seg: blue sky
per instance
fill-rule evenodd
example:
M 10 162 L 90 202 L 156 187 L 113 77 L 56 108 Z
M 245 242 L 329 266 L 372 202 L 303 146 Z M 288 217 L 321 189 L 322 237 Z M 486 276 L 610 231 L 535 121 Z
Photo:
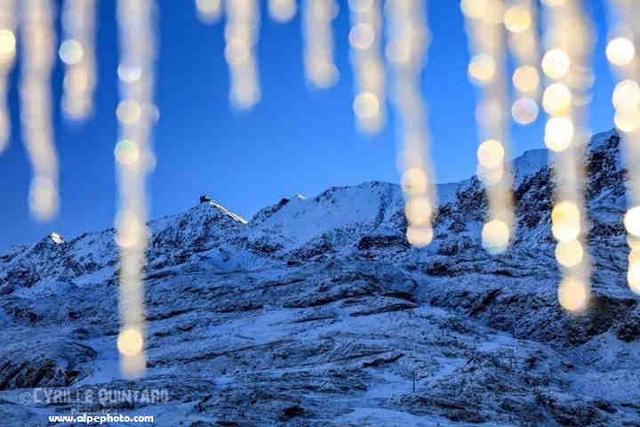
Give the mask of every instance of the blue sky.
M 158 165 L 149 183 L 152 218 L 178 212 L 196 204 L 198 195 L 204 192 L 246 218 L 268 204 L 295 193 L 314 195 L 333 185 L 349 185 L 371 180 L 398 181 L 395 159 L 396 139 L 393 116 L 384 132 L 372 138 L 357 134 L 351 111 L 353 83 L 348 56 L 349 19 L 346 0 L 340 0 L 340 14 L 334 24 L 339 82 L 334 88 L 320 91 L 308 87 L 303 78 L 300 18 L 283 25 L 269 20 L 263 8 L 258 55 L 263 101 L 252 112 L 235 112 L 228 104 L 228 72 L 223 57 L 223 24 L 203 25 L 197 21 L 192 1 L 159 0 L 159 60 L 157 66 L 156 98 L 161 114 L 153 136 Z M 19 111 L 15 81 L 9 96 L 15 125 L 10 148 L 0 158 L 0 249 L 36 240 L 54 230 L 69 238 L 88 231 L 112 227 L 117 198 L 113 152 L 118 132 L 114 113 L 117 102 L 117 28 L 115 24 L 115 1 L 100 1 L 98 43 L 99 78 L 94 116 L 84 124 L 69 123 L 60 116 L 59 103 L 62 72 L 59 63 L 53 75 L 56 141 L 61 163 L 61 213 L 56 220 L 42 225 L 29 217 L 27 202 L 30 170 L 15 119 Z M 476 127 L 474 116 L 476 93 L 467 80 L 468 48 L 457 0 L 432 0 L 428 11 L 433 40 L 422 84 L 429 108 L 433 155 L 438 182 L 454 181 L 473 175 L 475 168 Z M 587 2 L 599 36 L 594 62 L 597 77 L 589 126 L 596 132 L 612 128 L 611 92 L 613 83 L 604 56 L 606 15 L 601 0 Z M 527 149 L 542 147 L 542 119 L 533 126 L 512 128 L 512 150 L 515 155 Z

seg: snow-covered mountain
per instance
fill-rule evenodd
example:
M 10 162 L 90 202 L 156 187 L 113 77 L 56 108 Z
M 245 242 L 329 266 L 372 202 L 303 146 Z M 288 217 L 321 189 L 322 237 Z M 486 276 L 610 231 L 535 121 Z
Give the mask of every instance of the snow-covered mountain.
M 202 203 L 185 212 L 150 222 L 152 233 L 145 278 L 149 368 L 145 377 L 134 382 L 120 379 L 114 342 L 118 327 L 117 294 L 117 254 L 113 230 L 85 234 L 69 241 L 54 233 L 31 246 L 18 247 L 0 256 L 0 317 L 5 325 L 0 334 L 0 425 L 45 425 L 46 415 L 81 410 L 155 415 L 157 426 L 291 426 L 572 425 L 640 425 L 640 308 L 625 283 L 626 243 L 621 219 L 625 206 L 625 174 L 620 157 L 620 137 L 613 131 L 594 136 L 586 161 L 588 172 L 589 243 L 594 269 L 592 305 L 585 315 L 573 317 L 560 310 L 555 299 L 559 275 L 554 262 L 550 220 L 553 181 L 545 150 L 529 151 L 514 160 L 517 225 L 516 243 L 503 255 L 491 257 L 481 248 L 479 234 L 486 207 L 482 187 L 476 178 L 439 186 L 440 201 L 433 244 L 419 251 L 405 244 L 402 190 L 396 184 L 372 182 L 350 187 L 334 187 L 315 197 L 291 196 L 259 211 L 248 222 L 216 202 Z M 166 389 L 170 397 L 161 403 L 57 402 L 25 402 L 21 397 L 41 387 L 58 387 L 73 391 Z

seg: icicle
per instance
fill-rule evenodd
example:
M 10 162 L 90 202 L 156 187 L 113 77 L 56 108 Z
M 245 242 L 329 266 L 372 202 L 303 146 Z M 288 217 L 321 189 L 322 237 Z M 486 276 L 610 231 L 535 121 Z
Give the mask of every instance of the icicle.
M 145 185 L 145 180 L 153 164 L 150 136 L 157 113 L 153 100 L 155 46 L 152 19 L 154 0 L 118 0 L 118 19 L 120 38 L 120 63 L 118 67 L 121 100 L 116 112 L 119 123 L 119 140 L 115 149 L 115 157 L 118 173 L 120 205 L 116 221 L 118 243 L 120 250 L 120 301 L 121 327 L 117 343 L 121 356 L 121 366 L 124 374 L 133 377 L 141 375 L 145 369 L 144 293 L 142 275 L 145 262 L 145 251 L 148 239 Z
M 590 264 L 585 240 L 586 230 L 586 212 L 584 206 L 583 188 L 584 184 L 583 158 L 588 136 L 585 121 L 588 98 L 587 93 L 592 81 L 589 59 L 593 42 L 589 23 L 581 7 L 581 2 L 576 0 L 545 0 L 547 34 L 545 36 L 545 53 L 542 60 L 542 69 L 547 78 L 542 104 L 549 117 L 546 123 L 544 141 L 554 155 L 555 191 L 555 201 L 552 213 L 552 231 L 557 243 L 555 254 L 563 275 L 558 291 L 559 300 L 562 307 L 571 312 L 581 312 L 588 306 L 590 291 Z
M 477 109 L 477 119 L 479 123 L 482 142 L 478 148 L 478 174 L 486 186 L 488 202 L 488 219 L 482 230 L 483 245 L 490 253 L 499 253 L 505 251 L 511 240 L 513 228 L 512 196 L 511 192 L 512 180 L 508 151 L 506 61 L 507 52 L 503 27 L 504 4 L 502 0 L 463 0 L 461 6 L 466 22 L 472 55 L 468 70 L 471 80 L 480 87 L 482 99 Z
M 8 144 L 11 130 L 11 121 L 7 103 L 8 83 L 9 75 L 13 67 L 15 61 L 16 47 L 16 38 L 15 34 L 16 28 L 16 4 L 15 0 L 0 0 L 0 154 L 5 150 Z
M 429 138 L 421 85 L 421 72 L 424 66 L 426 50 L 429 42 L 429 36 L 425 18 L 425 3 L 421 0 L 390 0 L 387 4 L 387 24 L 388 38 L 386 48 L 386 55 L 391 67 L 393 76 L 392 85 L 392 101 L 400 119 L 402 142 L 402 151 L 399 157 L 399 164 L 402 170 L 402 184 L 406 199 L 405 214 L 407 221 L 406 237 L 409 243 L 417 247 L 427 246 L 433 238 L 432 219 L 436 204 L 434 179 L 429 152 Z
M 260 96 L 260 88 L 255 55 L 255 51 L 259 30 L 259 12 L 256 0 L 228 0 L 226 4 L 226 11 L 227 19 L 225 31 L 226 44 L 225 49 L 225 58 L 228 64 L 231 76 L 230 102 L 239 109 L 249 109 L 259 102 Z
M 195 2 L 197 15 L 201 22 L 207 24 L 211 24 L 219 20 L 222 14 L 223 6 L 223 0 L 196 0 Z
M 310 83 L 319 88 L 326 88 L 332 86 L 337 82 L 339 75 L 338 71 L 334 63 L 333 54 L 334 47 L 331 23 L 337 13 L 338 7 L 334 0 L 305 0 L 304 6 L 303 29 L 305 44 L 304 58 L 305 66 L 305 74 Z
M 24 49 L 20 87 L 21 109 L 21 117 L 23 137 L 33 170 L 33 178 L 30 189 L 30 208 L 33 215 L 40 220 L 49 220 L 57 213 L 59 201 L 58 184 L 58 163 L 53 138 L 50 79 L 54 57 L 55 36 L 52 19 L 52 3 L 48 0 L 24 0 L 20 2 L 21 10 L 21 33 Z
M 93 94 L 96 80 L 94 42 L 95 38 L 95 0 L 66 0 L 62 17 L 62 23 L 64 34 L 64 39 L 59 50 L 60 59 L 66 64 L 64 83 L 64 92 L 62 100 L 62 110 L 70 118 L 76 120 L 84 120 L 91 114 L 93 102 Z
M 353 107 L 360 130 L 366 133 L 377 133 L 383 128 L 385 115 L 384 110 L 385 99 L 384 86 L 384 65 L 380 54 L 381 34 L 381 3 L 377 0 L 351 0 L 349 3 L 351 11 L 351 30 L 349 36 L 351 48 L 351 57 L 356 85 Z
M 616 13 L 616 18 L 606 50 L 607 57 L 619 80 L 614 90 L 612 100 L 615 110 L 615 122 L 617 127 L 624 135 L 630 195 L 629 196 L 630 207 L 627 211 L 624 218 L 624 224 L 628 234 L 628 240 L 630 248 L 627 280 L 631 290 L 640 294 L 640 59 L 637 52 L 640 47 L 640 5 L 637 1 L 627 0 L 612 0 L 612 4 Z
M 516 94 L 516 99 L 513 103 L 511 110 L 512 116 L 517 123 L 524 125 L 532 123 L 537 119 L 539 112 L 538 102 L 540 89 L 540 76 L 538 67 L 539 61 L 539 45 L 536 24 L 537 19 L 534 0 L 510 0 L 504 16 L 504 22 L 509 34 L 509 43 L 516 65 L 512 78 Z
M 278 22 L 283 23 L 289 22 L 295 15 L 297 7 L 295 0 L 269 0 L 268 6 L 269 8 L 269 13 L 272 19 Z

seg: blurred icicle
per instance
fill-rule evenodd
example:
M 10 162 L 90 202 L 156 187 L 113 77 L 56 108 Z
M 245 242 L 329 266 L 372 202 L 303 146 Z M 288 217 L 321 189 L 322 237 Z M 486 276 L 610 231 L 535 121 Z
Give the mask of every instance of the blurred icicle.
M 195 0 L 196 9 L 197 15 L 200 21 L 206 24 L 211 24 L 219 20 L 222 14 L 223 8 L 223 0 Z
M 96 83 L 95 58 L 94 44 L 95 40 L 95 24 L 96 0 L 65 0 L 62 18 L 62 25 L 64 33 L 64 39 L 61 44 L 59 51 L 60 58 L 66 65 L 64 81 L 64 92 L 62 100 L 62 110 L 70 118 L 76 120 L 84 120 L 91 114 L 93 106 L 93 94 Z
M 296 0 L 269 0 L 268 6 L 270 15 L 272 19 L 278 22 L 283 23 L 289 22 L 295 16 L 297 9 Z
M 503 24 L 504 10 L 504 0 L 462 0 L 461 7 L 465 18 L 471 52 L 471 59 L 468 69 L 469 78 L 480 88 L 481 100 L 476 113 L 482 141 L 477 150 L 478 166 L 478 174 L 486 187 L 488 203 L 488 217 L 482 231 L 483 246 L 491 253 L 501 253 L 507 248 L 512 238 L 514 225 L 512 195 L 512 176 L 509 160 L 508 139 L 506 61 L 507 52 L 505 40 L 506 36 Z
M 115 149 L 120 198 L 119 210 L 116 220 L 117 240 L 120 250 L 120 301 L 121 327 L 117 343 L 121 358 L 121 369 L 126 376 L 135 377 L 144 374 L 146 361 L 145 356 L 144 293 L 142 278 L 148 237 L 146 195 L 145 188 L 146 178 L 154 162 L 151 147 L 151 135 L 153 124 L 157 117 L 156 107 L 153 103 L 155 44 L 153 25 L 154 0 L 118 0 L 117 7 L 120 41 L 120 62 L 118 68 L 121 100 L 116 112 L 119 123 L 119 139 Z
M 504 16 L 504 22 L 509 34 L 509 45 L 514 58 L 516 67 L 512 76 L 512 80 L 516 95 L 511 110 L 513 119 L 518 123 L 524 125 L 532 123 L 537 119 L 539 112 L 538 102 L 540 94 L 539 49 L 539 43 L 537 33 L 537 14 L 534 0 L 509 0 Z
M 259 31 L 259 13 L 257 0 L 228 0 L 226 4 L 226 14 L 227 18 L 225 32 L 225 58 L 228 64 L 231 76 L 230 100 L 233 106 L 240 109 L 249 109 L 259 102 L 261 94 L 255 52 Z
M 628 240 L 630 248 L 627 278 L 630 289 L 636 293 L 640 294 L 640 59 L 637 52 L 640 47 L 640 3 L 634 0 L 611 0 L 615 17 L 606 51 L 607 57 L 618 78 L 618 82 L 613 92 L 612 101 L 615 108 L 615 121 L 617 128 L 624 134 L 629 185 L 629 202 L 630 206 L 624 217 L 624 224 L 628 234 Z
M 356 85 L 353 107 L 359 129 L 366 133 L 377 133 L 382 129 L 385 119 L 385 111 L 384 67 L 381 55 L 381 2 L 377 0 L 350 0 L 349 4 L 351 12 L 351 27 L 349 38 L 351 49 L 351 57 Z
M 577 313 L 582 311 L 588 306 L 590 290 L 590 263 L 585 239 L 587 228 L 584 200 L 584 172 L 583 167 L 585 147 L 589 138 L 585 120 L 589 99 L 588 92 L 593 80 L 589 62 L 593 43 L 591 27 L 582 8 L 583 4 L 578 0 L 545 0 L 545 53 L 542 60 L 542 68 L 547 80 L 542 101 L 544 109 L 549 116 L 545 128 L 545 144 L 554 153 L 555 200 L 552 212 L 552 232 L 557 242 L 555 254 L 563 275 L 558 291 L 559 300 L 562 307 L 571 312 Z
M 0 154 L 5 150 L 8 144 L 11 131 L 11 121 L 7 103 L 8 83 L 9 75 L 13 67 L 15 61 L 16 47 L 16 0 L 0 0 Z
M 406 237 L 409 243 L 417 247 L 427 246 L 433 238 L 432 219 L 436 204 L 434 177 L 429 154 L 429 135 L 421 85 L 421 73 L 424 66 L 429 37 L 425 16 L 426 12 L 425 2 L 421 0 L 389 0 L 386 4 L 387 30 L 388 38 L 386 46 L 386 56 L 392 69 L 392 100 L 400 121 L 402 143 L 399 158 L 399 165 L 402 171 L 402 184 L 406 199 L 405 214 L 407 221 Z
M 305 74 L 308 81 L 317 88 L 328 88 L 337 82 L 339 74 L 334 62 L 334 44 L 331 24 L 337 13 L 338 7 L 334 0 L 304 0 L 303 31 L 305 42 L 304 54 Z
M 20 4 L 21 10 L 21 37 L 23 48 L 22 68 L 20 85 L 21 115 L 23 138 L 30 160 L 33 172 L 33 178 L 30 189 L 29 203 L 32 214 L 39 220 L 49 220 L 57 213 L 59 204 L 58 175 L 58 163 L 53 138 L 52 116 L 51 105 L 52 101 L 50 81 L 54 58 L 55 35 L 53 27 L 52 4 L 49 0 L 22 0 Z

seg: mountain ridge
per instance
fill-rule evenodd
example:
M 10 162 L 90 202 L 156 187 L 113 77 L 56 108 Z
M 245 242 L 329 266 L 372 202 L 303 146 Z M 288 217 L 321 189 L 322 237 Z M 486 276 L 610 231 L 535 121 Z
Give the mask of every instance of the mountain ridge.
M 640 370 L 640 305 L 625 283 L 627 244 L 621 218 L 626 206 L 625 173 L 620 157 L 620 136 L 615 132 L 596 135 L 586 156 L 586 198 L 590 215 L 588 241 L 593 267 L 593 297 L 589 309 L 581 316 L 568 315 L 558 306 L 556 289 L 560 276 L 554 260 L 554 241 L 549 227 L 554 177 L 548 165 L 534 166 L 543 157 L 537 153 L 521 158 L 514 193 L 517 224 L 515 242 L 503 255 L 489 256 L 481 245 L 479 235 L 487 206 L 481 183 L 474 177 L 464 181 L 440 207 L 434 222 L 435 241 L 425 249 L 410 248 L 404 237 L 403 199 L 399 185 L 379 182 L 331 188 L 313 198 L 281 200 L 245 221 L 215 203 L 198 205 L 183 213 L 152 221 L 145 274 L 148 370 L 143 379 L 125 382 L 118 373 L 115 343 L 118 329 L 117 290 L 118 255 L 113 229 L 82 235 L 67 241 L 51 235 L 30 246 L 0 255 L 0 317 L 6 326 L 0 331 L 0 418 L 19 416 L 37 426 L 43 412 L 94 411 L 115 408 L 94 403 L 43 405 L 21 403 L 20 394 L 43 386 L 75 391 L 132 388 L 167 388 L 172 398 L 158 406 L 137 401 L 114 409 L 130 414 L 154 414 L 159 426 L 398 426 L 520 425 L 577 426 L 640 425 Z
M 149 225 L 153 228 L 153 224 L 172 218 L 177 218 L 200 206 L 210 206 L 218 209 L 219 211 L 228 213 L 231 217 L 248 223 L 259 217 L 263 211 L 272 209 L 282 203 L 286 203 L 290 200 L 303 200 L 307 198 L 299 194 L 296 194 L 290 198 L 281 198 L 280 201 L 272 205 L 268 205 L 262 208 L 252 215 L 249 222 L 228 208 L 216 201 L 208 201 L 192 207 L 185 211 L 169 214 L 149 221 Z M 514 158 L 513 162 L 516 172 L 516 178 L 521 175 L 524 169 L 524 175 L 529 174 L 532 167 L 535 168 L 541 167 L 546 163 L 547 149 L 532 149 L 524 151 L 521 155 Z M 438 189 L 438 199 L 439 205 L 447 203 L 459 188 L 461 186 L 468 183 L 473 177 L 459 181 L 436 184 Z M 341 189 L 364 187 L 372 185 L 388 185 L 400 190 L 400 184 L 385 181 L 373 180 L 350 186 L 334 186 L 330 187 L 319 194 L 310 199 L 314 199 L 329 191 L 333 191 Z M 81 233 L 81 235 L 73 237 L 70 241 L 73 241 L 86 234 L 98 234 L 114 230 L 112 227 L 106 229 Z M 2 255 L 26 248 L 30 244 L 15 245 L 3 251 Z M 42 240 L 47 239 L 50 234 L 40 239 Z M 603 131 L 603 135 L 609 133 Z M 55 230 L 51 232 L 57 234 Z M 522 168 L 518 167 L 522 164 Z
M 309 256 L 332 248 L 350 252 L 355 248 L 393 248 L 396 252 L 408 250 L 403 236 L 405 225 L 403 210 L 404 202 L 400 186 L 394 183 L 372 181 L 353 186 L 332 187 L 311 198 L 298 197 L 286 198 L 257 212 L 247 221 L 217 202 L 207 201 L 182 212 L 149 221 L 151 236 L 148 252 L 148 269 L 162 268 L 208 252 L 221 268 L 228 269 L 249 261 L 246 256 L 234 261 L 234 252 L 247 251 L 255 258 L 283 257 L 288 253 Z M 7 266 L 16 260 L 31 256 L 47 268 L 20 266 L 8 275 L 30 284 L 42 276 L 67 278 L 107 269 L 106 274 L 113 273 L 117 266 L 117 247 L 114 241 L 115 231 L 111 228 L 94 233 L 85 233 L 68 241 L 52 243 L 50 235 L 31 245 L 13 248 L 0 256 L 0 279 L 7 274 Z M 477 176 L 455 183 L 439 185 L 447 190 L 440 201 L 435 221 L 435 239 L 425 253 L 445 253 L 480 244 L 480 230 L 485 208 L 484 190 Z M 547 220 L 552 198 L 552 177 L 544 149 L 528 150 L 514 159 L 515 195 L 518 213 L 516 244 L 533 241 L 551 243 L 549 227 L 535 228 Z M 621 180 L 622 171 L 618 147 L 620 135 L 614 130 L 594 135 L 590 144 L 589 158 L 596 153 L 597 161 L 609 168 L 597 184 L 602 187 Z M 601 214 L 593 222 L 600 232 L 622 233 L 620 216 L 624 205 L 618 184 L 615 195 L 600 193 L 601 203 L 593 195 L 589 198 L 590 210 Z M 587 194 L 594 193 L 593 186 L 586 185 Z M 52 273 L 52 265 L 57 266 L 58 272 Z

